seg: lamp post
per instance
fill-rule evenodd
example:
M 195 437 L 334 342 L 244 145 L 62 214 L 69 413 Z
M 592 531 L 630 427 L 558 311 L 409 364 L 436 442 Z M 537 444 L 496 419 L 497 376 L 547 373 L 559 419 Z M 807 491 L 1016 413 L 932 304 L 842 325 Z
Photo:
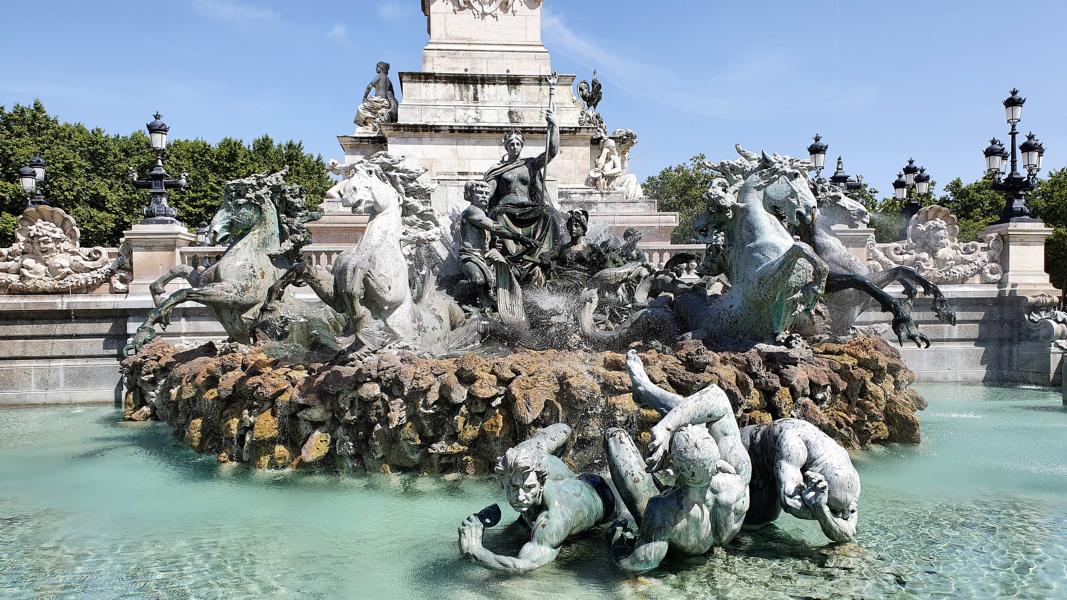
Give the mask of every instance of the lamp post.
M 45 180 L 46 172 L 46 162 L 36 153 L 24 166 L 19 169 L 19 176 L 20 184 L 23 190 L 27 195 L 27 208 L 31 208 L 35 206 L 48 203 L 41 192 L 40 185 Z
M 808 146 L 809 158 L 812 165 L 816 172 L 816 180 L 818 180 L 825 165 L 825 160 L 828 149 L 828 145 L 822 142 L 819 133 L 814 136 L 814 142 Z
M 831 184 L 846 192 L 855 191 L 862 187 L 862 177 L 858 176 L 854 178 L 847 174 L 843 166 L 843 159 L 840 155 L 836 161 L 835 171 L 829 180 Z
M 1037 174 L 1042 167 L 1044 148 L 1033 133 L 1029 133 L 1026 139 L 1021 145 L 1017 145 L 1017 125 L 1021 120 L 1022 110 L 1026 100 L 1019 95 L 1019 91 L 1013 87 L 1010 95 L 1003 103 L 1006 119 L 1010 126 L 1010 151 L 1006 149 L 998 139 L 993 138 L 983 152 L 987 173 L 993 176 L 992 188 L 1003 193 L 1005 197 L 1005 204 L 1001 211 L 999 223 L 1006 223 L 1014 221 L 1034 221 L 1025 200 L 1024 194 L 1037 188 Z M 1028 174 L 1022 175 L 1018 169 L 1018 157 L 1022 154 L 1023 166 Z M 1009 173 L 1003 177 L 1004 161 L 1008 160 Z
M 176 210 L 167 204 L 167 188 L 185 189 L 188 185 L 187 180 L 187 173 L 182 172 L 179 179 L 168 178 L 163 166 L 162 156 L 166 145 L 169 128 L 161 119 L 161 114 L 157 111 L 154 115 L 154 120 L 146 124 L 152 148 L 157 152 L 156 164 L 151 170 L 147 181 L 138 179 L 136 171 L 131 170 L 130 174 L 133 185 L 139 189 L 150 189 L 150 205 L 143 209 L 144 219 L 143 223 L 156 224 L 177 224 Z
M 202 221 L 198 226 L 196 232 L 196 246 L 206 246 L 210 245 L 210 236 L 209 234 L 210 230 L 208 222 Z
M 901 215 L 903 222 L 901 233 L 902 238 L 906 235 L 908 224 L 912 218 L 917 214 L 922 207 L 921 198 L 929 193 L 931 177 L 923 167 L 916 165 L 914 159 L 909 158 L 907 164 L 901 170 L 892 184 L 895 199 L 901 202 Z

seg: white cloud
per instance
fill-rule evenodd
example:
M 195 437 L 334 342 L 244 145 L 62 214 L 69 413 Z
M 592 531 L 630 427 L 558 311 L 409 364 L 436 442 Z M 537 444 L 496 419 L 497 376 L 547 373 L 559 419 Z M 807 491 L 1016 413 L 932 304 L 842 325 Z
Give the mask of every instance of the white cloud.
M 340 23 L 335 23 L 326 35 L 327 39 L 343 45 L 349 45 L 349 40 L 347 36 L 346 26 Z
M 194 0 L 194 6 L 197 11 L 204 15 L 217 20 L 238 23 L 246 23 L 252 21 L 279 21 L 279 15 L 274 10 L 253 4 L 240 2 L 236 0 Z
M 379 4 L 377 10 L 379 17 L 385 20 L 397 20 L 402 19 L 414 13 L 414 2 L 409 0 L 405 1 L 397 0 L 388 0 Z

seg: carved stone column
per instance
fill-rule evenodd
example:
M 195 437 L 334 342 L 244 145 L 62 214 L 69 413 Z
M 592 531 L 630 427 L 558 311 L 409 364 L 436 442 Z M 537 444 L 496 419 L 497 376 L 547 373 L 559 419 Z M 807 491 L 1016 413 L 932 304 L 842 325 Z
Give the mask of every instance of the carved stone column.
M 1052 286 L 1045 270 L 1044 249 L 1045 240 L 1050 236 L 1053 230 L 1039 221 L 1032 222 L 1013 222 L 990 225 L 983 231 L 983 235 L 994 233 L 1000 236 L 1004 244 L 1001 259 L 1003 275 L 999 282 L 999 288 L 1026 291 L 1051 290 Z
M 149 294 L 149 285 L 159 277 L 167 272 L 173 267 L 181 263 L 180 248 L 190 246 L 196 238 L 181 224 L 158 224 L 136 223 L 130 230 L 124 231 L 124 239 L 131 245 L 133 261 L 133 279 L 130 285 L 130 294 Z
M 842 225 L 835 225 L 831 227 L 832 234 L 839 239 L 849 252 L 863 263 L 866 263 L 868 259 L 868 240 L 875 234 L 874 228 L 864 227 L 849 228 Z

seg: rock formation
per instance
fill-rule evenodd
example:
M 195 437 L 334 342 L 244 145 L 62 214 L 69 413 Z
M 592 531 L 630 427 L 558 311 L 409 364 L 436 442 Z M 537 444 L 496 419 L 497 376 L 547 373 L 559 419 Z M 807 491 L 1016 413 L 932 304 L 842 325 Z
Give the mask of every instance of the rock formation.
M 642 448 L 660 415 L 633 402 L 623 354 L 555 351 L 522 352 L 500 357 L 423 358 L 411 353 L 381 353 L 344 366 L 271 356 L 269 346 L 252 348 L 236 344 L 207 344 L 185 351 L 156 339 L 122 363 L 127 391 L 122 410 L 126 420 L 164 420 L 196 451 L 213 453 L 223 462 L 246 462 L 258 468 L 282 468 L 312 464 L 390 472 L 487 474 L 502 453 L 546 425 L 565 421 L 574 431 L 572 446 L 562 457 L 576 471 L 603 469 L 603 432 L 612 426 L 625 429 Z M 919 441 L 919 423 L 914 413 L 926 404 L 910 386 L 914 378 L 892 346 L 880 337 L 858 337 L 845 343 L 821 343 L 808 358 L 772 349 L 726 352 L 713 352 L 696 342 L 684 342 L 668 354 L 652 350 L 641 354 L 650 379 L 661 388 L 687 396 L 714 382 L 726 392 L 741 427 L 790 416 L 809 421 L 848 449 L 875 443 Z

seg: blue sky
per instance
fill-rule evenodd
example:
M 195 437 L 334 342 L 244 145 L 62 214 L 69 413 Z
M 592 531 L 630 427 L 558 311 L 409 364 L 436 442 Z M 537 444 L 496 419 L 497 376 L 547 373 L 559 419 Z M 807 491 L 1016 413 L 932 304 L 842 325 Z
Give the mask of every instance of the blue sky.
M 1008 135 L 1000 103 L 1014 84 L 1028 99 L 1021 128 L 1036 132 L 1047 148 L 1045 167 L 1067 167 L 1067 1 L 958 1 L 917 3 L 832 0 L 733 2 L 698 0 L 546 0 L 543 36 L 558 71 L 586 77 L 597 67 L 605 88 L 601 110 L 610 128 L 627 127 L 640 133 L 631 165 L 641 178 L 702 151 L 712 158 L 731 158 L 735 141 L 749 148 L 801 155 L 816 131 L 830 144 L 831 159 L 843 153 L 849 173 L 860 173 L 883 193 L 910 155 L 941 183 L 958 176 L 970 181 L 982 173 L 981 151 L 990 137 Z M 175 136 L 216 140 L 227 135 L 249 140 L 265 132 L 280 140 L 295 139 L 327 158 L 342 155 L 334 136 L 350 132 L 356 106 L 378 60 L 391 61 L 394 72 L 419 70 L 427 35 L 418 0 L 357 0 L 325 3 L 239 0 L 102 1 L 43 1 L 10 5 L 0 25 L 0 104 L 9 106 L 39 98 L 59 118 L 122 133 L 143 127 L 153 111 L 161 109 Z

